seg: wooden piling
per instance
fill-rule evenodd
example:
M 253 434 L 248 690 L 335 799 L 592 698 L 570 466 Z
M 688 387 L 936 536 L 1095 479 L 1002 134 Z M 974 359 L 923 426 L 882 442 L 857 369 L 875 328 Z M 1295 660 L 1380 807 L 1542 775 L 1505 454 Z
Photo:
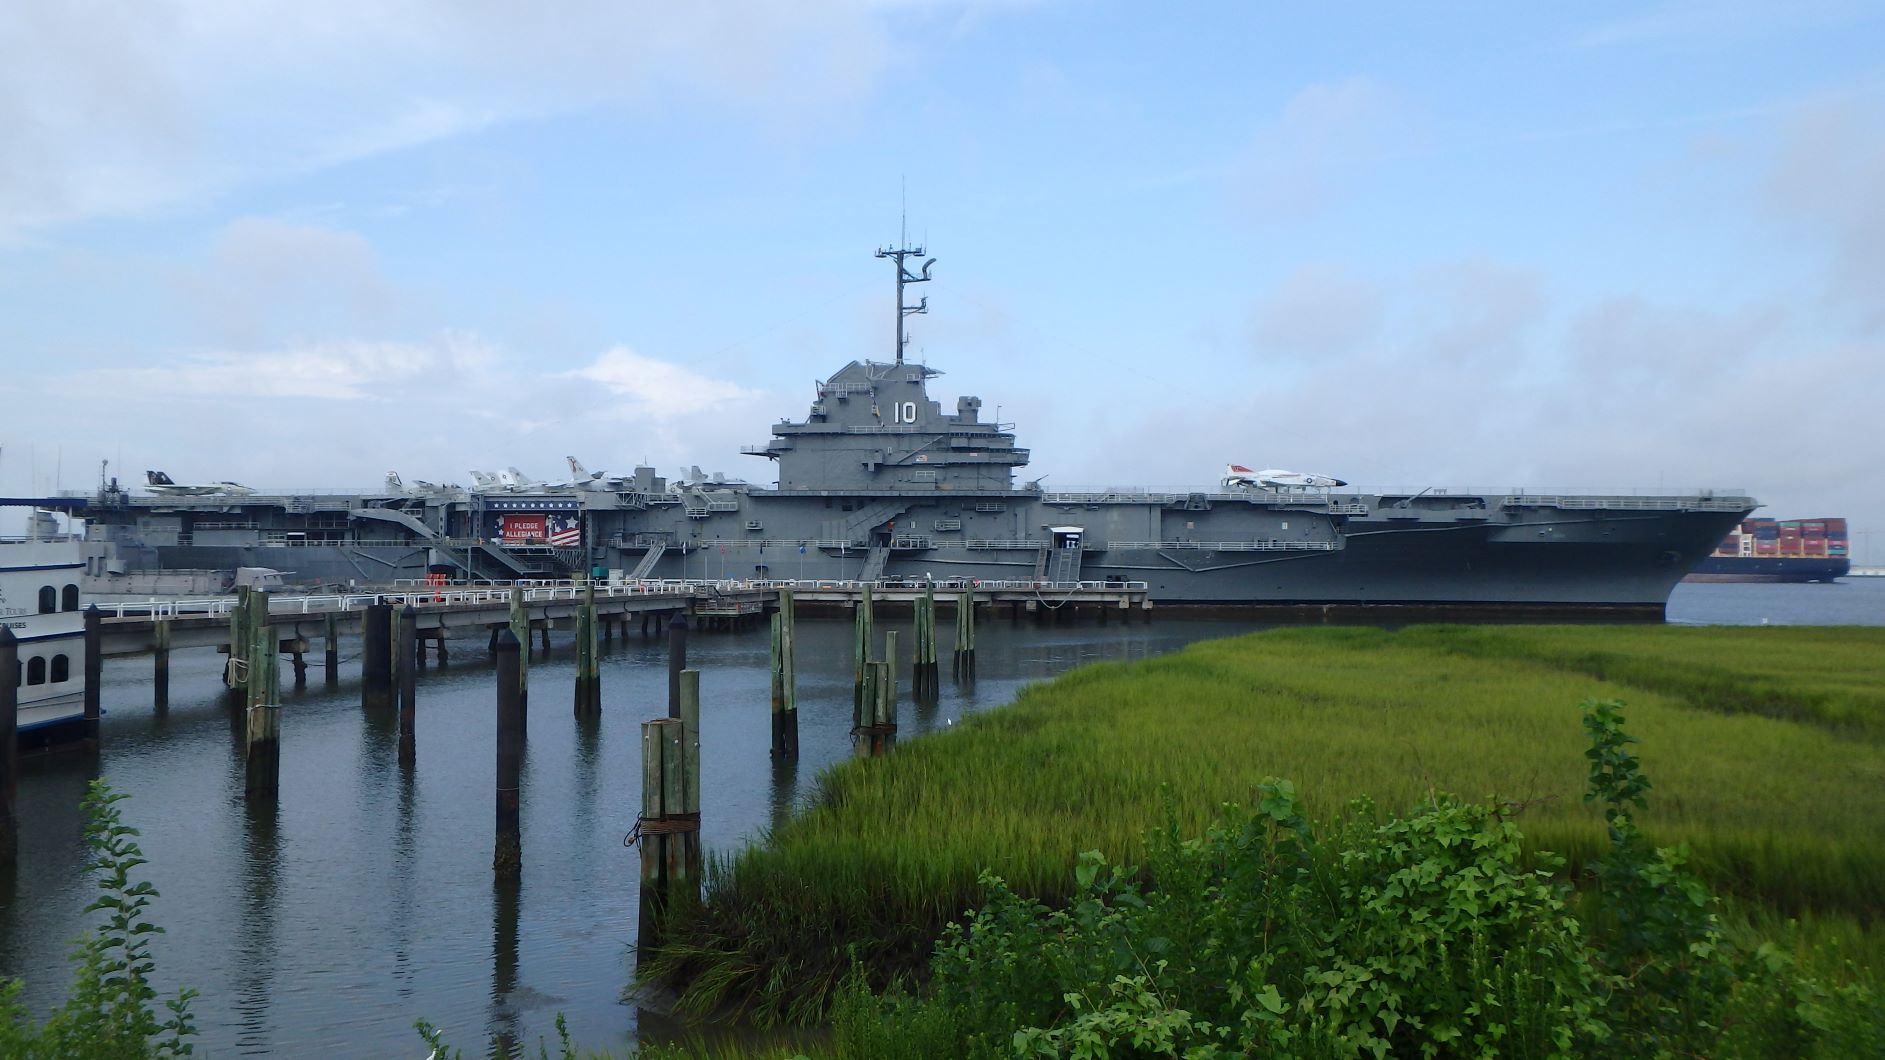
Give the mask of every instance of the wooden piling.
M 362 709 L 380 709 L 390 707 L 393 699 L 392 676 L 392 608 L 390 604 L 375 602 L 364 610 L 362 641 Z
M 305 657 L 304 640 L 297 639 L 291 653 L 295 688 L 300 689 L 305 688 L 307 683 L 307 665 Z
M 669 644 L 668 675 L 668 717 L 677 719 L 680 715 L 681 675 L 686 666 L 688 626 L 687 616 L 685 610 L 676 610 L 668 622 Z
M 94 603 L 85 609 L 83 615 L 83 673 L 84 679 L 83 702 L 83 747 L 95 751 L 99 747 L 101 732 L 101 716 L 100 697 L 102 681 L 102 614 Z
M 267 621 L 266 598 L 258 594 L 251 601 L 258 606 L 250 610 L 246 683 L 245 752 L 245 797 L 252 800 L 270 801 L 279 797 L 279 635 Z
M 411 655 L 404 650 L 405 641 L 401 633 L 403 615 L 401 606 L 389 602 L 390 613 L 388 623 L 388 676 L 389 702 L 396 702 L 402 673 L 412 666 Z
M 920 700 L 932 699 L 938 689 L 937 678 L 936 604 L 933 584 L 926 584 L 923 597 L 916 604 L 916 642 L 913 669 L 913 695 Z
M 518 674 L 519 704 L 526 713 L 528 704 L 530 624 L 522 586 L 512 585 L 510 595 L 509 629 L 519 645 Z
M 16 826 L 16 808 L 18 804 L 18 680 L 19 664 L 17 636 L 9 628 L 0 624 L 0 830 L 11 836 Z
M 964 591 L 957 596 L 956 635 L 954 666 L 958 675 L 973 668 L 975 645 L 975 599 L 972 591 Z
M 171 619 L 158 619 L 154 626 L 153 679 L 153 706 L 155 710 L 162 711 L 168 709 L 170 657 L 172 634 Z
M 874 629 L 874 603 L 872 587 L 866 584 L 862 589 L 855 618 L 854 663 L 854 719 L 868 720 L 870 708 L 865 687 Z
M 410 765 L 416 761 L 416 667 L 413 661 L 419 650 L 417 640 L 417 610 L 412 604 L 408 604 L 400 610 L 399 637 L 394 655 L 405 660 L 398 673 L 399 718 L 398 723 L 398 759 L 401 764 Z
M 229 647 L 225 665 L 224 683 L 226 688 L 245 697 L 246 664 L 250 634 L 249 617 L 249 607 L 252 589 L 246 585 L 237 587 L 235 604 L 230 613 Z
M 330 686 L 338 683 L 339 669 L 339 654 L 338 615 L 331 613 L 325 617 L 324 670 L 324 682 Z
M 798 752 L 798 729 L 795 698 L 794 647 L 794 601 L 791 589 L 781 589 L 779 610 L 771 616 L 771 680 L 772 756 L 776 759 L 796 759 Z
M 698 896 L 702 852 L 699 827 L 701 809 L 700 788 L 700 670 L 689 669 L 682 672 L 681 689 L 681 812 L 683 829 L 679 834 L 680 841 L 678 853 L 681 866 L 679 876 L 670 869 L 670 887 L 682 886 L 694 897 Z
M 499 634 L 497 650 L 495 827 L 494 872 L 501 877 L 517 877 L 521 873 L 520 783 L 524 720 L 522 651 L 519 638 L 507 628 Z
M 598 651 L 597 619 L 594 584 L 590 583 L 585 589 L 583 601 L 578 611 L 576 629 L 576 670 L 574 690 L 574 712 L 579 715 L 600 713 L 601 708 L 600 681 L 597 661 Z

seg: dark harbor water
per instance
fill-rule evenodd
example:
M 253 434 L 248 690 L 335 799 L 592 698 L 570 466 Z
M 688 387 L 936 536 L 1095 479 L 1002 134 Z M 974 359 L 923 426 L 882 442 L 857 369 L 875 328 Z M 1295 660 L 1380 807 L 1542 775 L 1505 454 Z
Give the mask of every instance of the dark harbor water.
M 632 974 L 639 859 L 622 842 L 639 806 L 639 723 L 665 713 L 665 638 L 630 638 L 604 655 L 604 717 L 585 725 L 571 717 L 572 657 L 565 632 L 550 660 L 534 662 L 522 795 L 524 870 L 520 886 L 495 888 L 492 879 L 494 724 L 492 677 L 482 638 L 452 642 L 452 663 L 419 679 L 418 765 L 408 772 L 397 765 L 395 715 L 360 710 L 356 658 L 343 657 L 341 684 L 323 688 L 317 659 L 307 691 L 285 690 L 279 809 L 256 811 L 242 799 L 242 721 L 220 693 L 220 656 L 209 650 L 176 653 L 169 711 L 152 714 L 148 658 L 106 665 L 104 747 L 96 760 L 72 753 L 25 760 L 16 868 L 0 875 L 0 972 L 27 977 L 27 1001 L 42 1012 L 64 995 L 68 942 L 88 923 L 78 802 L 94 774 L 133 797 L 123 805 L 151 863 L 142 870 L 161 892 L 152 917 L 168 930 L 153 946 L 166 990 L 184 982 L 198 989 L 199 1055 L 420 1056 L 412 1021 L 423 1016 L 474 1056 L 502 1037 L 533 1047 L 562 1011 L 579 1042 L 619 1050 L 634 1042 L 637 1012 L 619 999 Z M 734 851 L 811 794 L 818 769 L 850 754 L 850 623 L 800 620 L 801 762 L 776 769 L 770 761 L 765 633 L 693 634 L 689 662 L 702 670 L 703 834 L 709 851 Z M 1155 625 L 1038 627 L 985 618 L 974 684 L 944 679 L 938 705 L 914 707 L 902 673 L 902 736 L 916 736 L 1009 701 L 1020 686 L 1095 660 L 1142 658 L 1258 625 L 1161 617 Z M 1885 579 L 1852 579 L 1835 585 L 1680 585 L 1671 601 L 1671 622 L 1885 624 Z M 899 629 L 906 651 L 912 640 L 907 618 L 881 625 Z

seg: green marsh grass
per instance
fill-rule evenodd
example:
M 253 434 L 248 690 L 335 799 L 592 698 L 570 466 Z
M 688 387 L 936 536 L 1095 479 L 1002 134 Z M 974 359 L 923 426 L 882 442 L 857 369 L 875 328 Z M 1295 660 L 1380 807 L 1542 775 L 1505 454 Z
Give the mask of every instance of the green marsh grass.
M 949 732 L 903 743 L 891 757 L 848 761 L 825 773 L 818 802 L 754 847 L 714 866 L 706 905 L 673 933 L 655 969 L 686 987 L 685 1002 L 702 1009 L 728 1004 L 791 1020 L 816 1018 L 856 961 L 880 984 L 920 973 L 939 929 L 978 901 L 977 874 L 987 867 L 1017 890 L 1051 900 L 1066 895 L 1076 854 L 1091 848 L 1131 862 L 1145 829 L 1172 817 L 1195 834 L 1225 802 L 1244 802 L 1265 777 L 1288 777 L 1323 819 L 1363 794 L 1386 807 L 1407 807 L 1432 790 L 1513 803 L 1531 848 L 1556 851 L 1578 866 L 1603 847 L 1602 818 L 1581 800 L 1587 774 L 1578 703 L 1587 697 L 1622 697 L 1652 789 L 1643 827 L 1658 844 L 1689 843 L 1695 865 L 1718 891 L 1756 908 L 1867 921 L 1885 900 L 1885 747 L 1885 630 L 1433 626 L 1391 631 L 1369 628 L 1287 628 L 1201 644 L 1153 661 L 1093 665 L 1023 691 L 1012 706 L 973 717 Z

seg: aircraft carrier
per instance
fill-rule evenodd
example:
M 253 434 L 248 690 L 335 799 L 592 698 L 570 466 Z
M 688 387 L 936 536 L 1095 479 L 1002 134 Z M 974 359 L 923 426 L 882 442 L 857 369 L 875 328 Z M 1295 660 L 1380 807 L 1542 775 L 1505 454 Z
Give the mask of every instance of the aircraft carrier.
M 907 262 L 923 248 L 880 249 L 898 271 L 896 355 L 889 361 L 854 360 L 817 384 L 804 416 L 773 423 L 769 440 L 744 452 L 773 462 L 777 484 L 766 486 L 693 475 L 670 482 L 645 466 L 624 477 L 582 476 L 552 486 L 515 477 L 470 488 L 390 485 L 381 492 L 351 494 L 238 492 L 151 495 L 102 488 L 83 511 L 100 558 L 122 570 L 275 568 L 300 583 L 364 584 L 427 576 L 452 580 L 599 576 L 626 579 L 941 581 L 1144 582 L 1153 601 L 1163 605 L 1289 605 L 1661 614 L 1672 587 L 1758 504 L 1736 493 L 1634 495 L 1467 492 L 1439 488 L 1386 493 L 1269 485 L 1245 475 L 1193 491 L 1112 490 L 1059 493 L 1015 478 L 1031 457 L 1006 424 L 985 420 L 980 398 L 959 396 L 950 408 L 929 394 L 935 368 L 904 362 L 904 318 L 927 307 L 906 304 L 904 286 L 930 278 Z

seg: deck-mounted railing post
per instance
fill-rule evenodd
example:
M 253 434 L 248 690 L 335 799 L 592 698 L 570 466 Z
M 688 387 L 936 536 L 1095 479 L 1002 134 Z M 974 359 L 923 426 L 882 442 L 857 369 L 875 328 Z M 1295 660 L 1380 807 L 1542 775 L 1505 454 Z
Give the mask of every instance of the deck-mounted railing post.
M 88 751 L 99 748 L 101 732 L 101 712 L 100 697 L 102 681 L 102 614 L 95 603 L 83 611 L 83 675 L 84 679 L 83 702 L 83 745 Z
M 521 708 L 527 713 L 529 677 L 529 651 L 531 636 L 530 620 L 524 597 L 523 586 L 512 585 L 510 593 L 509 629 L 519 645 L 517 682 L 519 690 L 519 703 Z
M 5 625 L 0 625 L 0 828 L 10 835 L 15 828 L 18 799 L 18 755 L 17 751 L 19 662 L 17 637 Z
M 501 877 L 516 877 L 521 873 L 520 786 L 524 719 L 522 654 L 519 639 L 507 628 L 499 633 L 496 654 L 496 720 L 497 726 L 496 755 L 494 872 Z
M 325 617 L 324 672 L 324 682 L 330 686 L 338 683 L 339 671 L 339 654 L 338 615 L 330 613 Z
M 398 759 L 402 764 L 411 765 L 416 761 L 416 666 L 413 660 L 418 650 L 417 635 L 417 609 L 409 603 L 400 610 L 399 635 L 395 655 L 403 660 L 398 675 L 399 718 L 398 723 Z
M 246 687 L 245 748 L 245 798 L 273 801 L 279 794 L 279 647 L 278 634 L 268 622 L 265 597 L 257 594 L 252 600 L 249 631 Z
M 681 675 L 686 668 L 687 652 L 688 620 L 685 610 L 676 610 L 668 622 L 669 646 L 668 671 L 668 717 L 677 719 L 680 715 Z
M 574 710 L 577 715 L 600 713 L 601 708 L 600 684 L 597 658 L 599 649 L 598 644 L 597 618 L 594 583 L 585 586 L 583 601 L 578 611 L 576 627 L 576 646 L 577 652 L 574 694 Z
M 390 604 L 376 602 L 365 608 L 363 618 L 362 651 L 362 706 L 366 709 L 383 709 L 391 706 L 393 697 L 392 678 L 392 608 Z
M 154 624 L 153 681 L 153 708 L 158 711 L 167 710 L 169 694 L 170 660 L 172 624 L 170 619 L 157 619 Z

